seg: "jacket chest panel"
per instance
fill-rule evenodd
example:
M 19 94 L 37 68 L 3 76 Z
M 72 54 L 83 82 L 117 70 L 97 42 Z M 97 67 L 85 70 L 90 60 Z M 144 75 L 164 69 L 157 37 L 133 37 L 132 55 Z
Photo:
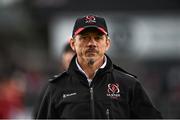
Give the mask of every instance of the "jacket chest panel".
M 103 115 L 104 117 L 102 118 L 107 118 L 107 109 L 109 112 L 109 116 L 113 117 L 114 118 L 118 117 L 119 115 L 124 116 L 126 115 L 124 114 L 129 114 L 129 110 L 127 109 L 128 103 L 126 102 L 127 96 L 124 92 L 122 88 L 122 90 L 115 90 L 118 88 L 110 88 L 113 90 L 109 90 L 109 84 L 103 84 L 105 85 L 98 86 L 98 85 L 93 88 L 93 98 L 94 104 L 95 116 L 98 117 L 98 115 L 101 119 Z M 61 99 L 58 104 L 57 109 L 63 109 L 63 111 L 60 111 L 61 115 L 61 117 L 68 118 L 68 116 L 72 116 L 72 118 L 91 118 L 91 97 L 90 88 L 82 86 L 75 89 L 66 89 L 62 94 Z M 82 111 L 82 115 L 81 113 Z

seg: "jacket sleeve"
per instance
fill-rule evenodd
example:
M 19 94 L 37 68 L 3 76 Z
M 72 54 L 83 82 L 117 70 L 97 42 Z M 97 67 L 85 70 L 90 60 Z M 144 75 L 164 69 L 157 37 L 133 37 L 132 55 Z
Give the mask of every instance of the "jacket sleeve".
M 137 81 L 135 86 L 133 90 L 133 94 L 131 108 L 131 114 L 132 116 L 130 117 L 135 118 L 147 118 L 145 119 L 149 118 L 154 119 L 154 118 L 159 119 L 163 118 L 162 117 L 160 112 L 155 108 L 147 95 L 145 91 L 139 82 Z
M 49 86 L 48 85 L 45 91 L 43 91 L 43 93 L 40 97 L 40 101 L 38 102 L 39 104 L 36 109 L 36 112 L 34 118 L 37 119 L 50 119 L 57 118 L 56 112 L 53 103 L 52 94 L 51 94 L 52 92 L 52 88 Z

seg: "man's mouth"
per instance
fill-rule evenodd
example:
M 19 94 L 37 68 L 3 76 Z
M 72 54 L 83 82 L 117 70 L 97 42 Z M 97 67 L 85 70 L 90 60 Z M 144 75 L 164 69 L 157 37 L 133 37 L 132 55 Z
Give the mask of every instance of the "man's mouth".
M 90 57 L 94 56 L 97 52 L 95 49 L 89 49 L 86 51 L 86 55 Z
M 89 49 L 85 52 L 89 52 L 87 53 L 91 52 L 89 53 L 94 53 L 98 51 L 95 49 Z

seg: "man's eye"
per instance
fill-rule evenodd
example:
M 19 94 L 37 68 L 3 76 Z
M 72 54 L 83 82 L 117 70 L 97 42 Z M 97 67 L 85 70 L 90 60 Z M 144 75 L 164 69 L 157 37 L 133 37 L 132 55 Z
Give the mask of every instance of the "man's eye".
M 97 39 L 102 39 L 102 36 L 98 36 L 94 38 L 96 39 L 99 40 Z
M 81 39 L 87 39 L 89 37 L 87 36 L 81 36 Z

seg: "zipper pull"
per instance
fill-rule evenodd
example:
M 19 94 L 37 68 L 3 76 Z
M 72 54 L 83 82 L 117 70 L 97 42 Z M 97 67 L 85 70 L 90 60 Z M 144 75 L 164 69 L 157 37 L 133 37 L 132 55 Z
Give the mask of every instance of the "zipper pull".
M 107 109 L 106 112 L 107 119 L 109 120 L 109 109 Z
M 91 100 L 93 100 L 93 88 L 91 86 L 90 90 Z

